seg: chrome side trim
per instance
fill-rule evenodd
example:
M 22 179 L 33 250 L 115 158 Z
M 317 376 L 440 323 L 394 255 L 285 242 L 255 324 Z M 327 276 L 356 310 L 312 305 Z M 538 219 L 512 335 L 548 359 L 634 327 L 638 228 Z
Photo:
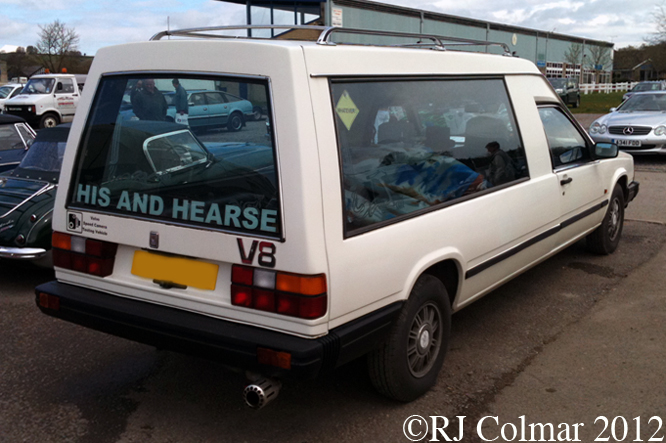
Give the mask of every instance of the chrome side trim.
M 556 234 L 561 230 L 586 217 L 604 208 L 609 204 L 609 200 L 605 200 L 600 203 L 593 206 L 549 229 L 540 234 L 501 253 L 467 270 L 465 274 L 465 279 L 468 279 L 501 262 L 509 258 L 527 248 L 551 236 Z

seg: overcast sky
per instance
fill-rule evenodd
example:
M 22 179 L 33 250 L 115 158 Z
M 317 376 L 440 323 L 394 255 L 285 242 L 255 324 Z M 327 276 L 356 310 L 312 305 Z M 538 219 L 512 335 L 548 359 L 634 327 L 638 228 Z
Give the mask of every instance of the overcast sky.
M 79 50 L 91 56 L 101 47 L 115 44 L 147 40 L 154 34 L 167 28 L 168 17 L 171 29 L 245 23 L 245 7 L 212 0 L 44 0 L 0 0 L 0 47 L 7 45 L 27 46 L 37 44 L 40 25 L 46 25 L 57 19 L 74 28 L 80 36 Z M 654 11 L 663 0 L 556 0 L 551 2 L 535 0 L 384 0 L 385 3 L 507 24 L 605 41 L 612 41 L 619 48 L 630 45 L 639 45 L 655 30 Z

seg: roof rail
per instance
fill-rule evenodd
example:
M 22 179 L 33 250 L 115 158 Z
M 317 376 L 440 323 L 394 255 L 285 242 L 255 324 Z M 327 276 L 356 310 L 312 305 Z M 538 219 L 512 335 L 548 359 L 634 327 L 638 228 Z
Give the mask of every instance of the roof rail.
M 211 32 L 242 30 L 309 30 L 322 31 L 316 43 L 322 45 L 351 44 L 349 43 L 337 43 L 330 40 L 333 34 L 344 34 L 367 35 L 390 37 L 409 38 L 417 39 L 417 43 L 409 44 L 393 44 L 384 46 L 426 48 L 440 50 L 445 50 L 450 47 L 471 46 L 496 46 L 502 48 L 505 55 L 511 55 L 508 45 L 503 43 L 443 36 L 433 34 L 411 33 L 393 31 L 373 30 L 350 28 L 306 25 L 238 25 L 234 26 L 221 26 L 162 31 L 152 36 L 150 40 L 159 40 L 166 36 L 185 37 L 195 38 L 260 39 L 265 37 L 251 37 L 245 36 L 215 34 Z M 429 40 L 431 43 L 424 43 L 423 40 Z M 383 46 L 374 44 L 372 46 Z

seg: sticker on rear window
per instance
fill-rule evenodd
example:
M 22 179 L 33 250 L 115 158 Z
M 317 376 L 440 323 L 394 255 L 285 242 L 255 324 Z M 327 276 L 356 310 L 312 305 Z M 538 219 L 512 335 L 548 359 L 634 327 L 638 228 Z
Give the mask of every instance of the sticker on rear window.
M 79 184 L 75 196 L 75 201 L 82 204 L 97 206 L 101 208 L 112 208 L 120 211 L 169 218 L 173 220 L 194 222 L 225 227 L 241 228 L 252 231 L 259 231 L 273 233 L 277 232 L 277 210 L 252 207 L 241 207 L 237 205 L 213 203 L 186 199 L 173 198 L 169 199 L 156 195 L 135 192 L 131 193 L 125 190 L 115 194 L 108 188 Z
M 354 102 L 351 98 L 347 91 L 344 91 L 338 102 L 336 106 L 336 112 L 339 117 L 347 129 L 347 130 L 351 130 L 352 125 L 359 113 L 359 110 L 356 106 Z

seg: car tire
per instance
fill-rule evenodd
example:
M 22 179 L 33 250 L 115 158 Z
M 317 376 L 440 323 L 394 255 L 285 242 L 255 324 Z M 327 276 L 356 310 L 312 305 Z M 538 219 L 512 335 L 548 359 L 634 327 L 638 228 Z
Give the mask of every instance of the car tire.
M 230 114 L 229 120 L 227 124 L 227 127 L 230 132 L 236 132 L 241 130 L 243 126 L 243 119 L 240 113 L 234 113 Z
M 447 292 L 442 282 L 432 275 L 424 274 L 417 281 L 392 328 L 388 339 L 368 355 L 368 369 L 371 380 L 376 390 L 387 397 L 405 402 L 412 401 L 426 393 L 435 384 L 448 347 L 451 319 L 451 309 Z
M 252 117 L 254 121 L 258 121 L 262 119 L 263 113 L 262 108 L 259 106 L 254 106 L 253 108 L 253 112 Z
M 47 128 L 51 128 L 56 126 L 60 123 L 60 119 L 59 118 L 56 114 L 50 113 L 45 113 L 41 118 L 39 124 L 39 129 Z
M 610 199 L 606 213 L 600 226 L 590 234 L 586 238 L 588 248 L 591 252 L 602 255 L 608 255 L 615 251 L 619 243 L 623 229 L 624 215 L 624 194 L 621 186 L 617 184 L 614 189 Z

